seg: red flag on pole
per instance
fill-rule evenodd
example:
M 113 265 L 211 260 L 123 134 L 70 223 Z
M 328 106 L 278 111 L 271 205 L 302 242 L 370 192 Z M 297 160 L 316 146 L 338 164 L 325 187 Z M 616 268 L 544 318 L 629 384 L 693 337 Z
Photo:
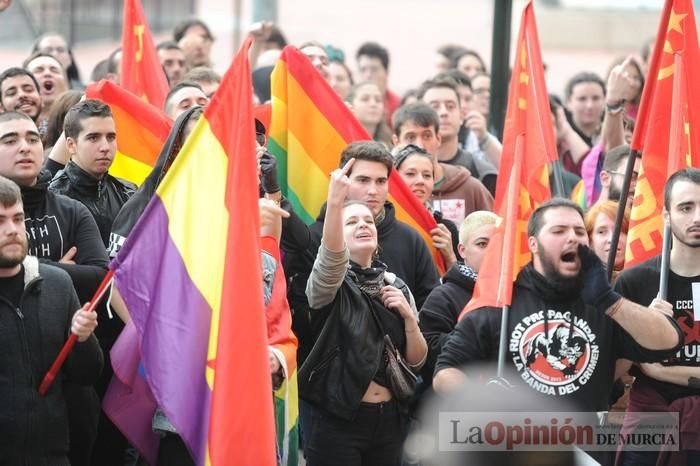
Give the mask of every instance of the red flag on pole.
M 508 103 L 504 128 L 503 154 L 500 165 L 495 202 L 495 211 L 503 220 L 491 240 L 479 273 L 473 297 L 463 312 L 485 306 L 501 307 L 510 304 L 513 282 L 519 271 L 531 258 L 527 242 L 527 221 L 531 213 L 537 206 L 551 197 L 548 164 L 557 158 L 552 125 L 533 6 L 531 2 L 526 5 L 522 15 L 516 51 L 516 57 L 510 82 Z
M 700 133 L 690 130 L 700 122 L 700 88 L 688 84 L 700 82 L 700 52 L 693 8 L 691 0 L 667 0 L 664 10 L 640 106 L 640 112 L 631 147 L 642 152 L 641 167 L 636 186 L 627 241 L 625 267 L 630 267 L 660 254 L 663 240 L 663 189 L 666 181 L 672 173 L 685 166 L 699 166 Z
M 140 0 L 125 0 L 124 5 L 123 27 L 122 32 L 122 54 L 120 78 L 120 85 L 125 89 L 147 101 L 161 110 L 169 89 L 167 79 L 158 58 L 150 30 L 144 14 Z

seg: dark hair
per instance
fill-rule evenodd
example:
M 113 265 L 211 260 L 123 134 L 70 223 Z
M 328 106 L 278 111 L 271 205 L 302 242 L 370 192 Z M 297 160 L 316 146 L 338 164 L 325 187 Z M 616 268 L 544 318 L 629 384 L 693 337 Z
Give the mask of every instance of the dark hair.
M 50 58 L 56 62 L 61 70 L 65 78 L 66 72 L 63 67 L 60 61 L 54 56 L 50 54 L 46 53 L 38 52 L 34 52 L 27 58 L 22 62 L 22 67 L 26 69 L 30 62 L 37 58 L 46 57 Z
M 438 88 L 447 88 L 453 90 L 456 96 L 458 104 L 461 103 L 460 95 L 459 95 L 457 82 L 451 77 L 444 73 L 442 73 L 431 79 L 423 82 L 420 87 L 418 93 L 418 97 L 421 101 L 423 99 L 426 92 L 431 89 Z
M 34 122 L 34 120 L 28 115 L 22 112 L 16 111 L 8 111 L 0 113 L 0 123 L 9 121 L 20 120 L 25 119 Z
M 2 99 L 2 83 L 7 79 L 16 77 L 21 76 L 26 76 L 30 77 L 35 86 L 38 94 L 39 92 L 39 84 L 37 80 L 32 73 L 27 70 L 23 68 L 16 67 L 12 67 L 7 69 L 0 74 L 0 99 Z
M 94 99 L 88 99 L 78 103 L 69 109 L 65 116 L 64 123 L 64 130 L 65 136 L 75 139 L 83 129 L 81 121 L 91 117 L 101 117 L 103 118 L 112 117 L 112 113 L 110 107 L 102 102 Z
M 469 49 L 464 49 L 463 51 L 455 55 L 452 62 L 453 68 L 457 68 L 458 63 L 463 57 L 468 56 L 472 56 L 476 58 L 479 62 L 481 67 L 482 72 L 486 73 L 487 69 L 485 63 L 480 54 L 473 50 Z
M 621 162 L 626 161 L 630 153 L 630 146 L 627 144 L 623 144 L 611 149 L 605 153 L 603 162 L 602 169 L 608 172 L 616 171 Z
M 68 110 L 79 102 L 82 96 L 82 92 L 75 90 L 68 90 L 59 96 L 50 107 L 47 117 L 47 128 L 43 138 L 44 149 L 52 148 L 63 131 L 64 120 Z
M 573 92 L 574 87 L 579 84 L 586 83 L 596 83 L 602 88 L 604 96 L 606 93 L 606 88 L 605 83 L 600 76 L 594 73 L 590 72 L 579 72 L 572 77 L 567 83 L 565 89 L 565 99 L 569 100 Z
M 375 42 L 366 42 L 360 46 L 356 53 L 356 60 L 359 60 L 360 56 L 367 56 L 379 59 L 384 69 L 388 71 L 389 65 L 389 54 L 386 48 Z
M 196 83 L 200 81 L 207 82 L 213 82 L 220 83 L 222 79 L 220 75 L 216 71 L 209 67 L 203 66 L 199 66 L 193 68 L 186 72 L 183 77 L 183 81 L 188 81 Z
M 172 40 L 166 40 L 161 42 L 156 46 L 156 50 L 178 50 L 182 51 L 181 47 L 178 44 L 178 43 Z
M 433 160 L 432 156 L 426 152 L 423 148 L 413 144 L 408 144 L 394 153 L 394 167 L 398 170 L 403 163 L 412 155 L 418 155 L 426 158 L 432 162 Z
M 205 30 L 206 36 L 209 40 L 213 41 L 214 39 L 210 29 L 204 22 L 200 20 L 195 18 L 191 18 L 182 21 L 175 26 L 173 34 L 174 39 L 177 43 L 184 37 L 189 29 L 194 26 L 200 26 Z
M 184 88 L 190 87 L 198 89 L 204 93 L 204 92 L 201 86 L 195 82 L 187 80 L 184 80 L 179 83 L 171 88 L 166 97 L 164 101 L 164 109 L 166 113 L 170 103 L 170 101 L 174 94 Z
M 347 65 L 343 61 L 335 59 L 331 59 L 330 61 L 329 59 L 329 65 L 333 63 L 342 66 L 347 73 L 349 78 L 349 81 L 352 87 L 355 84 L 354 81 L 352 72 Z
M 32 53 L 39 51 L 39 45 L 44 39 L 48 37 L 53 36 L 61 37 L 66 44 L 66 49 L 71 61 L 70 65 L 65 69 L 69 85 L 73 82 L 81 83 L 80 73 L 75 60 L 73 53 L 72 48 L 61 34 L 54 32 L 47 32 L 38 37 L 34 43 L 32 49 Z
M 449 77 L 453 79 L 458 85 L 466 86 L 470 89 L 472 89 L 471 79 L 464 73 L 456 68 L 452 68 L 436 76 L 434 79 L 440 77 Z
M 691 182 L 695 184 L 700 184 L 700 169 L 693 167 L 687 167 L 676 172 L 669 177 L 664 188 L 664 206 L 668 212 L 672 209 L 670 205 L 672 190 L 675 184 L 680 181 L 684 181 Z
M 454 62 L 455 57 L 462 53 L 467 51 L 468 49 L 460 45 L 454 44 L 446 44 L 441 46 L 437 49 L 437 53 L 444 56 L 452 62 Z
M 110 66 L 110 62 L 109 57 L 98 62 L 94 67 L 90 75 L 90 80 L 93 82 L 97 82 L 105 78 L 110 72 L 109 70 Z
M 418 99 L 418 89 L 408 89 L 403 95 L 400 102 L 400 106 L 402 106 L 406 105 L 409 99 L 412 98 Z
M 433 127 L 437 135 L 439 128 L 439 117 L 436 111 L 424 102 L 421 101 L 401 106 L 394 113 L 392 117 L 392 124 L 395 136 L 399 137 L 401 133 L 401 129 L 404 124 L 410 121 L 414 122 L 417 126 L 424 127 Z
M 584 214 L 580 206 L 571 200 L 566 198 L 554 197 L 539 205 L 533 212 L 528 221 L 528 237 L 537 236 L 541 231 L 543 224 L 543 218 L 546 211 L 555 208 L 569 208 L 576 211 L 580 216 L 583 221 L 584 219 Z
M 9 179 L 3 176 L 0 176 L 0 204 L 7 208 L 14 206 L 18 203 L 22 203 L 21 191 L 19 187 L 16 183 Z
M 116 60 L 116 56 L 122 51 L 122 47 L 118 47 L 109 55 L 108 60 L 108 73 L 119 75 L 120 73 L 120 64 Z
M 266 42 L 275 44 L 281 49 L 285 47 L 288 43 L 285 36 L 279 27 L 273 24 L 270 29 L 270 33 L 268 37 Z
M 343 167 L 352 157 L 357 160 L 361 160 L 380 163 L 387 168 L 387 177 L 390 173 L 393 166 L 393 157 L 386 147 L 381 143 L 374 141 L 357 141 L 350 144 L 342 151 L 340 160 L 339 167 Z M 352 168 L 348 174 L 349 176 L 352 172 Z

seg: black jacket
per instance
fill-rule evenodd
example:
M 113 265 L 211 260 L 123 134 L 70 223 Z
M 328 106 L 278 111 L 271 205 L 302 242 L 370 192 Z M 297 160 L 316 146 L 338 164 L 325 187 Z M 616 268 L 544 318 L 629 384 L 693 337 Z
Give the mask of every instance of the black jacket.
M 604 311 L 587 305 L 580 299 L 580 292 L 575 290 L 566 295 L 555 289 L 529 264 L 520 273 L 515 282 L 508 324 L 508 350 L 505 364 L 518 375 L 517 380 L 509 380 L 521 389 L 532 391 L 549 400 L 560 397 L 581 411 L 594 412 L 607 410 L 609 394 L 613 384 L 615 361 L 620 358 L 641 362 L 656 362 L 677 351 L 680 345 L 665 351 L 652 351 L 641 346 L 612 319 L 606 316 Z M 478 361 L 497 361 L 501 318 L 501 309 L 487 307 L 471 311 L 463 317 L 445 343 L 436 365 L 436 372 L 445 368 L 459 368 Z M 673 319 L 669 319 L 682 341 L 682 334 Z
M 83 170 L 71 160 L 65 168 L 57 173 L 49 185 L 49 191 L 67 196 L 80 202 L 87 207 L 97 224 L 105 249 L 109 244 L 109 237 L 114 219 L 124 204 L 136 190 L 136 185 L 107 174 L 100 181 Z
M 352 420 L 368 387 L 376 372 L 383 354 L 383 337 L 368 306 L 373 305 L 376 313 L 387 312 L 379 301 L 372 299 L 361 291 L 347 273 L 343 282 L 332 302 L 320 309 L 312 311 L 312 325 L 315 344 L 298 373 L 299 397 L 343 419 Z M 397 277 L 394 285 L 406 294 L 406 285 Z M 405 340 L 401 343 L 393 338 L 398 350 L 405 354 Z M 399 318 L 401 326 L 404 321 Z
M 48 191 L 48 185 L 52 175 L 44 169 L 39 175 L 35 185 L 21 187 L 29 246 L 29 254 L 37 257 L 43 262 L 47 262 L 68 272 L 71 278 L 81 303 L 90 300 L 108 269 L 108 257 L 95 221 L 85 206 L 76 200 Z M 64 264 L 58 262 L 73 245 L 78 249 L 74 258 L 75 264 Z
M 432 375 L 438 356 L 445 341 L 457 324 L 459 315 L 472 296 L 475 282 L 460 272 L 457 264 L 448 270 L 443 278 L 443 284 L 434 289 L 429 295 L 419 313 L 419 325 L 428 345 L 428 357 L 422 371 L 423 378 L 428 384 L 432 379 Z
M 64 379 L 83 385 L 92 384 L 97 379 L 103 364 L 102 352 L 94 335 L 84 343 L 77 343 L 45 397 L 40 397 L 37 391 L 38 385 L 69 335 L 72 316 L 80 306 L 71 285 L 71 280 L 65 272 L 57 268 L 42 264 L 32 257 L 26 257 L 23 268 L 25 287 L 20 307 L 16 309 L 8 300 L 0 297 L 0 433 L 0 464 L 9 465 L 43 466 L 68 465 L 67 457 L 69 442 L 68 420 L 64 392 Z
M 428 295 L 439 283 L 439 276 L 428 248 L 420 234 L 412 228 L 396 219 L 394 206 L 389 202 L 385 202 L 385 219 L 377 226 L 378 234 L 379 254 L 377 259 L 387 265 L 387 268 L 404 282 L 412 292 L 418 309 L 420 309 Z M 299 341 L 297 360 L 301 366 L 314 344 L 314 337 L 311 332 L 309 307 L 305 292 L 307 281 L 320 245 L 325 217 L 325 204 L 315 223 L 309 226 L 310 236 L 307 249 L 296 248 L 292 251 L 285 249 L 284 240 L 281 245 L 285 253 L 283 265 L 288 278 L 288 299 L 293 312 L 293 330 Z

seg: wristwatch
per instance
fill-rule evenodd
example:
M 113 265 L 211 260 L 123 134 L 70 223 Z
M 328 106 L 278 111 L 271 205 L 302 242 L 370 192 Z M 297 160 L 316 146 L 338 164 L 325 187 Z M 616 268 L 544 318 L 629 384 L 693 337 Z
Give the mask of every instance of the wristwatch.
M 612 115 L 614 115 L 620 113 L 624 108 L 625 103 L 626 103 L 624 99 L 622 99 L 615 105 L 611 105 L 607 100 L 605 105 L 606 111 L 606 112 Z

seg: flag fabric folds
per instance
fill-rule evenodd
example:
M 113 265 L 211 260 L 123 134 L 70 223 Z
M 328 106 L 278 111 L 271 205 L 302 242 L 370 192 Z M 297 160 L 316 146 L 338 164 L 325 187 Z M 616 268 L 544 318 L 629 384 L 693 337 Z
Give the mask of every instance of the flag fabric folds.
M 700 90 L 695 83 L 700 82 L 700 52 L 692 0 L 666 0 L 640 104 L 640 110 L 631 145 L 632 150 L 640 151 L 642 155 L 639 174 L 636 185 L 627 240 L 625 267 L 634 266 L 661 253 L 663 238 L 663 187 L 672 173 L 686 166 L 700 166 L 700 133 L 694 129 L 700 122 Z
M 103 80 L 98 83 L 88 86 L 86 90 L 86 98 L 99 100 L 110 106 L 115 123 L 117 135 L 117 152 L 109 172 L 113 176 L 127 180 L 139 185 L 145 180 L 155 164 L 162 147 L 166 140 L 173 124 L 172 119 L 162 112 L 110 81 Z
M 289 45 L 283 51 L 272 73 L 272 114 L 267 148 L 277 157 L 280 183 L 284 196 L 290 201 L 298 215 L 308 224 L 315 220 L 326 198 L 330 173 L 337 168 L 342 150 L 351 142 L 372 139 L 359 122 L 303 54 Z M 392 169 L 389 186 L 389 199 L 395 205 L 397 218 L 415 229 L 423 238 L 431 249 L 436 264 L 441 274 L 445 271 L 442 255 L 432 247 L 430 231 L 437 226 L 433 217 L 408 188 L 396 171 Z
M 479 272 L 473 297 L 462 313 L 485 306 L 500 307 L 511 304 L 513 282 L 521 268 L 531 259 L 527 241 L 527 222 L 532 212 L 537 206 L 551 197 L 548 164 L 558 158 L 553 132 L 533 5 L 530 1 L 523 11 L 516 49 L 516 56 L 511 77 L 504 132 L 503 150 L 496 190 L 495 211 L 502 220 L 488 245 L 486 255 Z
M 269 368 L 267 330 L 263 301 L 258 204 L 258 181 L 256 170 L 251 77 L 247 56 L 250 38 L 239 51 L 215 95 L 113 263 L 116 284 L 130 312 L 142 364 L 142 375 L 156 402 L 182 437 L 197 465 L 275 464 L 275 436 L 271 376 Z M 118 374 L 128 360 L 116 359 L 113 354 L 113 364 Z
M 141 98 L 161 110 L 169 89 L 167 79 L 160 63 L 150 30 L 140 0 L 124 0 L 124 7 L 122 38 L 122 55 L 120 75 L 120 86 Z

